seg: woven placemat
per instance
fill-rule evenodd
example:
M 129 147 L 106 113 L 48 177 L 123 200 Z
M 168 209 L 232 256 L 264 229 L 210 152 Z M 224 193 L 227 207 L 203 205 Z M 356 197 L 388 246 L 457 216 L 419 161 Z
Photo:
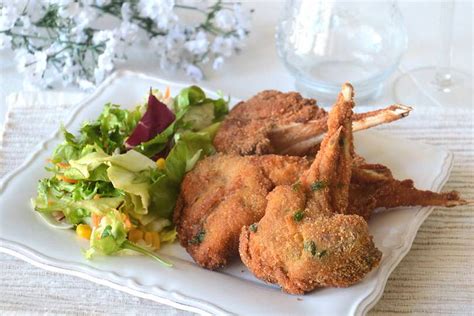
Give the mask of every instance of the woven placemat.
M 405 313 L 419 313 L 445 315 L 453 314 L 474 315 L 474 210 L 471 205 L 452 209 L 437 208 L 421 226 L 411 250 L 391 275 L 382 298 L 369 314 L 374 315 L 385 315 Z M 100 313 L 169 314 L 186 314 L 169 307 L 141 299 L 73 277 L 55 274 L 35 268 L 14 258 L 0 253 L 0 294 L 0 310 L 8 311 L 78 313 Z M 413 112 L 409 118 L 377 128 L 401 137 L 448 148 L 454 153 L 454 166 L 445 190 L 458 190 L 464 198 L 474 200 L 474 114 L 472 109 L 421 108 Z M 20 164 L 29 153 L 34 150 L 39 141 L 49 136 L 68 115 L 73 107 L 84 95 L 77 93 L 45 92 L 13 94 L 7 98 L 8 110 L 4 128 L 0 137 L 0 177 Z M 368 109 L 360 106 L 357 111 L 363 111 Z

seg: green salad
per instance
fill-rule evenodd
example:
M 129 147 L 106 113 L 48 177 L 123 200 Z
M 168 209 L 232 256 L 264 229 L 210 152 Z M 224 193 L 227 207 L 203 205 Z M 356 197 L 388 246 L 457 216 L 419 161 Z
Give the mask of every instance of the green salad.
M 192 169 L 198 160 L 215 152 L 211 142 L 220 124 L 228 111 L 228 101 L 222 97 L 215 99 L 207 97 L 202 89 L 194 85 L 182 90 L 173 99 L 168 89 L 164 92 L 156 90 L 150 91 L 147 102 L 132 109 L 123 109 L 114 104 L 106 104 L 102 112 L 95 121 L 84 123 L 76 136 L 63 128 L 64 142 L 56 147 L 46 168 L 50 176 L 39 181 L 37 197 L 33 199 L 34 209 L 50 219 L 76 230 L 77 235 L 90 240 L 89 248 L 85 252 L 87 259 L 96 254 L 110 255 L 127 250 L 146 254 L 167 265 L 156 253 L 163 243 L 173 242 L 177 235 L 172 223 L 172 215 L 182 180 L 186 172 Z

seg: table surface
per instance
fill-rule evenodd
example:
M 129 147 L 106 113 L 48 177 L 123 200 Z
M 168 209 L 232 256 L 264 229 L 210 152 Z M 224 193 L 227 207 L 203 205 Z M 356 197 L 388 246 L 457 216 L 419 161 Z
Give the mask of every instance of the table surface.
M 0 311 L 71 313 L 117 313 L 132 312 L 137 314 L 154 313 L 175 315 L 185 313 L 163 305 L 141 299 L 82 280 L 41 270 L 8 255 L 0 254 Z M 207 78 L 199 84 L 211 89 L 219 89 L 239 98 L 246 98 L 258 91 L 269 88 L 286 91 L 294 89 L 293 80 L 277 57 L 274 40 L 274 29 L 283 3 L 266 1 L 267 2 L 245 2 L 245 6 L 255 8 L 252 31 L 246 47 L 241 54 L 228 61 L 219 72 L 208 73 Z M 388 80 L 381 98 L 368 103 L 384 105 L 390 104 L 393 100 L 391 89 L 393 81 L 401 72 L 419 66 L 436 64 L 437 40 L 436 26 L 438 25 L 439 3 L 419 2 L 400 2 L 409 34 L 409 46 L 398 71 Z M 453 47 L 453 66 L 472 74 L 472 3 L 468 1 L 459 1 L 456 5 Z M 397 302 L 398 297 L 405 297 L 404 311 L 432 312 L 432 310 L 423 308 L 423 302 L 431 291 L 422 286 L 410 291 L 408 299 L 404 287 L 392 286 L 390 278 L 384 296 L 371 313 L 382 314 L 398 313 Z M 17 72 L 11 60 L 13 55 L 3 51 L 0 55 L 0 128 L 3 124 L 6 110 L 5 97 L 11 93 L 22 91 L 22 77 Z M 139 48 L 131 52 L 130 62 L 125 68 L 145 72 L 168 79 L 186 81 L 182 74 L 162 74 L 155 61 L 150 63 L 153 55 L 138 58 Z M 409 270 L 409 265 L 414 264 L 409 254 L 400 264 L 394 274 L 399 270 Z M 418 284 L 429 284 L 430 274 L 418 276 Z M 458 278 L 464 277 L 454 271 L 448 271 L 448 275 Z M 467 106 L 473 106 L 472 100 Z

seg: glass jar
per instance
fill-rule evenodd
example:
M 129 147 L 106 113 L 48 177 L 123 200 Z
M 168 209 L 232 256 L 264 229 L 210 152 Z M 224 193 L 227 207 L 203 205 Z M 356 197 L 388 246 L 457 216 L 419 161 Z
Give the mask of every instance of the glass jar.
M 306 95 L 322 100 L 334 101 L 336 95 L 345 81 L 353 83 L 358 101 L 376 97 L 380 92 L 384 82 L 395 70 L 407 45 L 407 38 L 406 31 L 398 5 L 394 2 L 348 2 L 333 0 L 288 0 L 285 6 L 277 28 L 276 40 L 278 53 L 287 68 L 295 78 L 297 89 Z

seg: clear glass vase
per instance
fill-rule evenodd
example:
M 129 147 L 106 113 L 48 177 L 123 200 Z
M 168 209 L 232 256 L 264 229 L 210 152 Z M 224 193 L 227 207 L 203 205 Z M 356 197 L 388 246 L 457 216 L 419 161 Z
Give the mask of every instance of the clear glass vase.
M 333 101 L 343 83 L 349 81 L 355 86 L 358 101 L 376 97 L 379 93 L 385 81 L 395 70 L 407 45 L 407 34 L 400 11 L 396 2 L 349 2 L 333 0 L 288 0 L 285 6 L 277 28 L 276 40 L 278 53 L 287 68 L 295 78 L 296 84 L 296 89 L 307 95 L 323 100 Z

